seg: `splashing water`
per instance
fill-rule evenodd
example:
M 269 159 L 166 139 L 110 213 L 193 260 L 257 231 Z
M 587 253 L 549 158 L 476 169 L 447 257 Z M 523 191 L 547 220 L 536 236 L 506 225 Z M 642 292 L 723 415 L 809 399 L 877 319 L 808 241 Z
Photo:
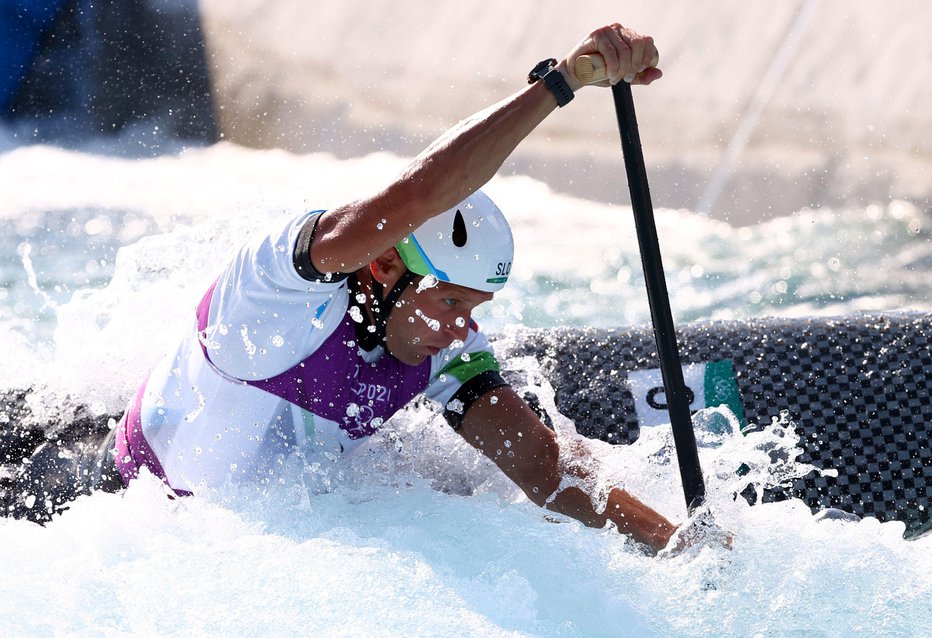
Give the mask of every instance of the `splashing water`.
M 416 293 L 421 293 L 429 289 L 437 287 L 439 285 L 439 281 L 437 277 L 433 275 L 424 275 L 418 283 L 416 289 Z
M 348 458 L 322 456 L 306 463 L 296 458 L 264 486 L 228 485 L 190 499 L 169 500 L 160 482 L 145 475 L 123 493 L 86 496 L 47 527 L 0 518 L 0 618 L 19 635 L 213 634 L 428 635 L 512 636 L 931 635 L 932 539 L 902 540 L 903 524 L 817 518 L 798 500 L 752 506 L 738 494 L 749 485 L 757 493 L 812 470 L 800 461 L 792 422 L 742 434 L 725 409 L 704 411 L 695 418 L 710 507 L 717 524 L 735 535 L 732 551 L 711 543 L 679 556 L 651 560 L 613 530 L 594 530 L 536 507 L 485 458 L 446 426 L 433 407 L 418 404 L 386 422 L 379 433 Z M 342 161 L 326 156 L 292 156 L 220 145 L 156 160 L 120 161 L 36 147 L 0 156 L 0 174 L 37 175 L 55 187 L 19 189 L 0 214 L 16 226 L 15 237 L 1 239 L 0 329 L 6 350 L 0 380 L 5 389 L 34 388 L 28 403 L 38 420 L 63 416 L 79 400 L 101 414 L 120 412 L 141 378 L 190 325 L 190 313 L 235 247 L 281 216 L 342 202 L 364 175 L 373 181 L 394 176 L 404 160 L 386 155 Z M 806 211 L 751 228 L 734 228 L 682 211 L 657 211 L 671 295 L 678 320 L 746 317 L 768 312 L 796 315 L 907 307 L 929 310 L 932 269 L 928 215 L 908 203 L 894 203 L 857 210 Z M 514 222 L 517 253 L 512 283 L 475 314 L 484 330 L 503 334 L 506 326 L 615 325 L 649 321 L 629 211 L 561 196 L 526 178 L 499 178 L 485 189 Z M 633 446 L 614 446 L 578 438 L 572 423 L 556 411 L 553 390 L 533 358 L 505 362 L 519 393 L 534 392 L 566 447 L 583 451 L 565 463 L 585 462 L 596 495 L 620 484 L 676 522 L 686 519 L 669 427 L 646 428 Z M 124 178 L 112 190 L 100 181 L 114 161 Z M 573 232 L 568 234 L 561 211 L 574 210 Z M 262 188 L 250 184 L 249 171 L 265 176 Z M 245 175 L 233 188 L 221 174 Z M 520 452 L 520 436 L 500 453 Z M 30 245 L 28 267 L 18 245 Z M 319 176 L 310 191 L 305 176 Z

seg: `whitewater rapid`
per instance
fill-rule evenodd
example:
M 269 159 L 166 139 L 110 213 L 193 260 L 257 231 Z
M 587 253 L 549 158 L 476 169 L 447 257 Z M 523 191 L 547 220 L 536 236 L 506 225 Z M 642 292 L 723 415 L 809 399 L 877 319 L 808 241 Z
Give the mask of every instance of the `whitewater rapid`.
M 932 633 L 932 537 L 904 542 L 902 522 L 817 520 L 798 500 L 752 507 L 735 497 L 737 464 L 748 462 L 761 482 L 776 470 L 791 476 L 808 470 L 791 462 L 772 468 L 770 451 L 783 449 L 792 460 L 793 441 L 762 432 L 745 438 L 734 432 L 700 437 L 702 462 L 718 520 L 736 534 L 732 551 L 713 546 L 673 559 L 649 559 L 612 530 L 593 530 L 536 508 L 424 406 L 399 415 L 355 458 L 326 469 L 294 466 L 290 481 L 258 490 L 228 487 L 191 499 L 168 500 L 159 482 L 144 476 L 124 493 L 87 496 L 49 526 L 0 518 L 0 635 L 640 636 L 925 635 Z M 207 284 L 238 245 L 271 221 L 302 210 L 331 207 L 398 173 L 408 159 L 383 152 L 354 159 L 246 149 L 225 143 L 134 159 L 42 146 L 18 147 L 0 154 L 0 217 L 7 229 L 0 247 L 2 276 L 0 389 L 33 389 L 28 401 L 37 419 L 63 417 L 79 402 L 98 414 L 118 413 L 152 364 L 176 341 Z M 656 211 L 676 320 L 848 314 L 864 310 L 932 309 L 929 214 L 903 201 L 847 210 L 806 210 L 753 227 L 737 228 L 683 210 Z M 494 178 L 486 189 L 514 223 L 517 252 L 512 285 L 476 317 L 482 328 L 508 340 L 508 327 L 627 326 L 649 321 L 629 207 L 567 197 L 526 176 Z M 668 432 L 646 431 L 634 446 L 593 445 L 604 472 L 677 522 L 685 518 Z M 514 361 L 536 379 L 532 361 Z

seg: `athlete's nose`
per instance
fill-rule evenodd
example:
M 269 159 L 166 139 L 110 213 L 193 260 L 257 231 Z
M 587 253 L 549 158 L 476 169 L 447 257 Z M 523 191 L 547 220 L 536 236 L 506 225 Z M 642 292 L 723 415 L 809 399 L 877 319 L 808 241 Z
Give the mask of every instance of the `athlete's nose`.
M 455 318 L 454 322 L 446 324 L 444 332 L 454 340 L 465 341 L 469 330 L 469 317 L 464 317 L 460 316 Z

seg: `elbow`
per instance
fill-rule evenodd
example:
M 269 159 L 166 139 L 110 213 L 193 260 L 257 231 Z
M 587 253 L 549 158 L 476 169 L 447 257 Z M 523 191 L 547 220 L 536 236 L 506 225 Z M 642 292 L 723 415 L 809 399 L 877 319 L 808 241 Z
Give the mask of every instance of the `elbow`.
M 551 435 L 544 439 L 533 456 L 534 466 L 528 473 L 531 479 L 522 488 L 530 500 L 539 506 L 543 507 L 550 501 L 557 491 L 562 481 L 562 474 L 560 470 L 560 448 L 555 438 Z
M 415 159 L 389 189 L 392 195 L 391 199 L 398 202 L 403 208 L 412 230 L 429 219 L 457 205 L 478 188 L 469 170 L 449 163 L 441 162 L 431 154 L 426 154 Z M 491 174 L 479 183 L 485 183 Z
M 446 210 L 440 207 L 440 198 L 434 185 L 414 175 L 406 173 L 385 190 L 383 194 L 386 205 L 386 212 L 402 223 L 401 232 L 406 235 L 414 230 L 430 218 Z

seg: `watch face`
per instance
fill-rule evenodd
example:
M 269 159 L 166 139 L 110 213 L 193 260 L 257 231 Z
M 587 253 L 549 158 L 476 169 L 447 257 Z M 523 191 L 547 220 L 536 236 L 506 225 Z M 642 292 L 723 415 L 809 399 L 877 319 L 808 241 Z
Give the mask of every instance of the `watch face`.
M 556 60 L 552 58 L 540 62 L 533 68 L 528 77 L 529 84 L 535 82 L 541 79 L 552 67 L 556 65 Z

